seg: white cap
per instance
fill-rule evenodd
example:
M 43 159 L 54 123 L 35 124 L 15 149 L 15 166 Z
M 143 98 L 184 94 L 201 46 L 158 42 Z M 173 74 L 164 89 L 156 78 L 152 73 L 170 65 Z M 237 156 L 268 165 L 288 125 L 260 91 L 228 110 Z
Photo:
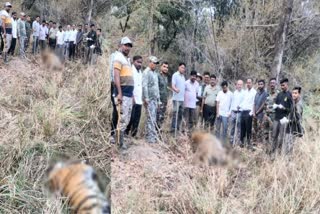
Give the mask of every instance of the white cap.
M 131 44 L 131 47 L 133 45 L 132 41 L 127 37 L 123 37 L 121 40 L 120 44 L 123 45 L 127 44 Z
M 20 13 L 21 16 L 25 16 L 26 14 L 23 12 Z
M 157 57 L 153 56 L 150 56 L 149 59 L 150 61 L 156 64 L 159 64 L 159 59 L 158 61 Z
M 10 2 L 6 2 L 5 5 L 5 7 L 12 7 L 11 3 Z

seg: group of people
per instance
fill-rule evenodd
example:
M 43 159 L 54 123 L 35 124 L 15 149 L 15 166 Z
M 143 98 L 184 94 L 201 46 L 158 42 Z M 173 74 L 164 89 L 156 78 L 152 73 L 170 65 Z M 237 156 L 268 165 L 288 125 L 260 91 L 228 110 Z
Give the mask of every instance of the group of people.
M 33 22 L 31 22 L 31 17 L 22 12 L 20 14 L 20 18 L 18 18 L 18 14 L 15 12 L 10 13 L 12 6 L 10 2 L 6 2 L 4 10 L 0 11 L 0 31 L 1 29 L 0 38 L 1 42 L 0 51 L 5 63 L 8 63 L 8 55 L 15 55 L 16 44 L 19 43 L 19 54 L 21 58 L 26 58 L 26 53 L 32 37 L 32 54 L 35 55 L 44 51 L 48 48 L 56 53 L 62 63 L 67 59 L 71 60 L 80 59 L 82 60 L 84 64 L 90 63 L 91 64 L 95 63 L 97 56 L 102 55 L 102 32 L 100 28 L 96 29 L 94 24 L 89 25 L 85 24 L 84 26 L 80 24 L 76 27 L 76 25 L 58 26 L 56 22 L 52 21 L 47 22 L 46 20 L 40 21 L 40 16 L 36 16 Z
M 277 91 L 277 82 L 274 77 L 269 80 L 267 90 L 265 79 L 257 80 L 257 89 L 254 88 L 254 82 L 252 78 L 247 78 L 245 90 L 243 86 L 243 80 L 237 80 L 234 92 L 230 91 L 228 81 L 222 81 L 219 85 L 216 75 L 206 72 L 202 75 L 195 71 L 191 71 L 188 79 L 186 79 L 186 63 L 180 63 L 176 72 L 172 76 L 170 85 L 168 81 L 168 73 L 169 63 L 165 61 L 160 62 L 155 56 L 148 57 L 148 66 L 142 71 L 143 58 L 138 55 L 133 57 L 132 64 L 128 57 L 133 44 L 129 37 L 123 37 L 120 43 L 119 49 L 111 55 L 111 97 L 113 105 L 112 132 L 112 142 L 118 141 L 121 148 L 126 148 L 125 137 L 129 136 L 136 137 L 143 105 L 146 110 L 147 120 L 145 126 L 145 134 L 147 142 L 156 143 L 159 135 L 163 129 L 163 124 L 167 109 L 169 92 L 172 92 L 172 111 L 170 132 L 176 136 L 180 131 L 186 130 L 191 131 L 197 128 L 197 124 L 203 124 L 207 130 L 214 133 L 225 144 L 229 143 L 234 146 L 239 141 L 241 147 L 247 146 L 248 149 L 254 150 L 254 146 L 259 143 L 265 143 L 270 153 L 283 149 L 287 152 L 291 151 L 294 138 L 303 136 L 302 119 L 302 110 L 301 87 L 294 87 L 290 93 L 288 85 L 289 80 L 285 78 L 280 81 L 281 91 Z M 228 129 L 230 129 L 230 134 L 228 139 Z M 185 120 L 185 125 L 181 122 Z

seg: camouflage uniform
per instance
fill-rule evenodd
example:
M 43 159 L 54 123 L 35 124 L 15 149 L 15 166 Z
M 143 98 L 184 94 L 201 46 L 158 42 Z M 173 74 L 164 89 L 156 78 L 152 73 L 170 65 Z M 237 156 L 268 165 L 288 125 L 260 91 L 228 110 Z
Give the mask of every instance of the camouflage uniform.
M 120 135 L 121 135 L 119 139 L 120 141 L 120 146 L 122 146 L 123 142 L 123 137 L 125 136 L 122 136 L 126 128 L 129 123 L 131 115 L 132 107 L 132 97 L 128 97 L 124 96 L 122 98 L 122 104 L 120 105 L 117 105 L 117 109 L 119 114 L 119 106 L 120 106 L 120 116 L 117 129 L 120 131 Z
M 165 116 L 167 104 L 168 96 L 168 88 L 167 90 L 168 84 L 168 78 L 166 74 L 161 74 L 159 71 L 158 73 L 158 81 L 160 97 L 160 101 L 161 103 L 158 109 L 157 114 L 157 124 L 159 128 L 161 128 L 161 124 L 163 123 Z
M 143 75 L 142 85 L 143 89 L 143 100 L 148 102 L 148 105 L 146 109 L 147 111 L 147 122 L 145 128 L 146 126 L 146 139 L 148 143 L 156 143 L 157 139 L 156 125 L 157 113 L 157 106 L 160 101 L 160 96 L 158 82 L 158 76 L 156 72 L 157 71 L 153 71 L 148 67 L 144 70 Z
M 262 138 L 266 141 L 263 141 L 269 145 L 271 145 L 272 136 L 273 124 L 274 119 L 275 115 L 275 110 L 273 109 L 273 105 L 275 102 L 275 100 L 279 92 L 280 91 L 276 90 L 275 91 L 272 95 L 271 92 L 268 92 L 268 96 L 265 103 L 264 114 L 262 125 L 261 129 L 264 130 L 264 138 Z

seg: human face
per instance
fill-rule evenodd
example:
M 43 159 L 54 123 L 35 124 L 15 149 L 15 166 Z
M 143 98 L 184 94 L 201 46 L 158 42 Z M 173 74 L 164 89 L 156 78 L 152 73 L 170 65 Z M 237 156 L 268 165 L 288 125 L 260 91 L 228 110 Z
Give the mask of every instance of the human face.
M 252 80 L 251 79 L 247 79 L 246 85 L 247 83 L 247 88 L 250 90 L 252 87 Z
M 4 9 L 8 12 L 10 12 L 10 11 L 12 7 L 10 6 L 8 6 Z
M 195 75 L 191 75 L 190 78 L 190 79 L 193 84 L 196 80 L 197 76 Z
M 142 57 L 141 59 L 135 60 L 133 63 L 137 70 L 140 70 L 142 68 L 142 64 L 143 62 Z
M 27 21 L 30 21 L 31 19 L 29 15 L 27 18 Z
M 269 86 L 271 90 L 275 90 L 276 84 L 276 80 L 272 80 L 269 82 Z
M 150 62 L 149 66 L 152 71 L 154 71 L 156 69 L 157 65 L 157 63 L 151 62 Z
M 242 89 L 243 85 L 243 81 L 242 80 L 238 80 L 236 84 L 236 89 L 240 91 Z
M 292 93 L 292 97 L 294 101 L 298 101 L 300 97 L 299 91 L 297 90 L 293 90 Z
M 197 78 L 198 83 L 201 83 L 201 79 L 198 75 Z
M 287 82 L 285 82 L 281 84 L 281 90 L 284 92 L 286 92 L 288 88 L 288 86 Z
M 263 90 L 265 86 L 266 85 L 262 82 L 258 82 L 258 88 L 259 90 Z
M 160 71 L 166 74 L 168 73 L 168 64 L 162 64 L 160 69 L 162 70 Z
M 17 14 L 15 14 L 11 17 L 13 17 L 13 19 L 17 19 Z
M 204 82 L 207 86 L 210 82 L 210 76 L 208 75 L 204 75 Z
M 222 89 L 225 94 L 228 90 L 228 86 L 224 85 L 222 88 Z
M 40 21 L 40 17 L 37 17 L 36 20 L 38 23 Z
M 131 46 L 130 44 L 125 44 L 121 46 L 121 52 L 126 56 L 128 56 L 132 47 Z
M 185 72 L 185 67 L 186 66 L 183 65 L 179 66 L 178 71 L 182 74 L 186 73 Z
M 211 86 L 215 86 L 216 84 L 216 78 L 210 78 L 210 82 Z

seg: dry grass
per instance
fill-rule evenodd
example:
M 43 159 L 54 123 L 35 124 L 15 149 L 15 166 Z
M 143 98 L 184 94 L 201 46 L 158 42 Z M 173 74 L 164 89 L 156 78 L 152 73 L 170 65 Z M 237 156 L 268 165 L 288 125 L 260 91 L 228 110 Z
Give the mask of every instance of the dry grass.
M 71 64 L 66 66 L 66 70 L 63 72 L 64 82 L 60 85 L 52 79 L 53 74 L 47 72 L 33 60 L 29 63 L 13 59 L 8 66 L 0 69 L 0 81 L 1 85 L 0 98 L 0 213 L 61 213 L 63 207 L 60 201 L 48 196 L 44 188 L 45 178 L 45 170 L 52 161 L 62 158 L 87 159 L 99 171 L 103 178 L 102 182 L 105 188 L 110 180 L 110 146 L 108 142 L 110 109 L 107 69 L 107 65 L 101 60 L 96 67 L 85 67 L 80 64 Z
M 293 154 L 289 157 L 279 156 L 273 161 L 265 153 L 262 147 L 253 153 L 243 149 L 235 149 L 238 155 L 228 167 L 211 167 L 206 169 L 195 167 L 190 164 L 191 158 L 189 143 L 187 136 L 181 136 L 177 141 L 167 136 L 165 143 L 150 146 L 142 141 L 137 141 L 125 152 L 115 157 L 112 166 L 112 178 L 111 185 L 113 213 L 320 213 L 319 179 L 320 173 L 320 148 L 319 139 L 320 135 L 319 124 L 306 125 L 307 132 L 303 139 L 296 143 Z M 306 117 L 310 118 L 310 113 L 306 113 Z

